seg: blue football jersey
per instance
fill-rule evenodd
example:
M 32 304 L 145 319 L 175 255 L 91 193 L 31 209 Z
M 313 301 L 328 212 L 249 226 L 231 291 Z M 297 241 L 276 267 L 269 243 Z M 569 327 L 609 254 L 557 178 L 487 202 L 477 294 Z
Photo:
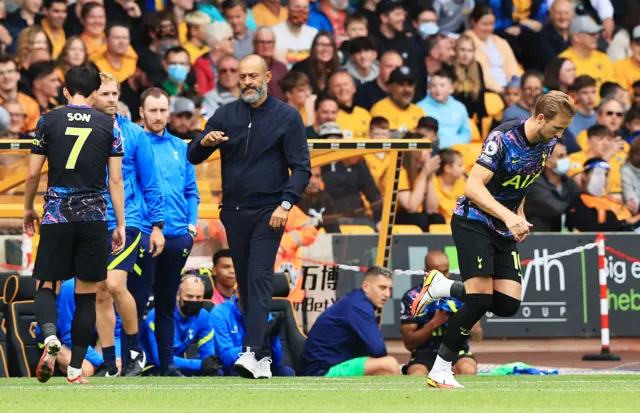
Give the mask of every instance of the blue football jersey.
M 480 155 L 476 163 L 495 173 L 486 186 L 488 190 L 498 202 L 515 213 L 522 202 L 529 188 L 542 173 L 546 162 L 557 142 L 557 137 L 546 143 L 531 144 L 525 137 L 524 120 L 517 120 L 504 123 L 492 131 L 485 141 Z M 480 221 L 503 236 L 513 236 L 505 224 L 500 220 L 485 212 L 464 195 L 458 201 L 453 214 L 470 219 Z

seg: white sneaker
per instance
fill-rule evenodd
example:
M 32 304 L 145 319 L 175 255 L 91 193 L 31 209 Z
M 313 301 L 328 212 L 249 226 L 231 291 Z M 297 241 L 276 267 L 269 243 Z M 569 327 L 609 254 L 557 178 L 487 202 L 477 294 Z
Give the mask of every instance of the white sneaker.
M 268 357 L 265 357 L 258 361 L 258 368 L 256 376 L 257 379 L 269 379 L 273 376 L 272 375 L 271 369 L 272 359 Z
M 418 317 L 425 312 L 427 305 L 442 297 L 434 292 L 438 290 L 438 284 L 443 282 L 446 284 L 449 280 L 440 272 L 436 270 L 431 270 L 425 275 L 422 289 L 413 302 L 411 312 L 414 317 Z
M 439 388 L 444 389 L 464 389 L 465 387 L 457 382 L 453 374 L 452 370 L 448 369 L 438 371 L 434 372 L 431 372 L 428 377 L 427 383 L 429 387 Z
M 255 357 L 255 353 L 247 351 L 243 353 L 239 353 L 239 358 L 233 366 L 233 370 L 237 373 L 244 378 L 248 378 L 252 379 L 257 378 L 257 375 L 259 367 L 258 362 Z
M 61 343 L 58 338 L 53 338 L 47 342 L 47 343 L 44 347 L 42 355 L 36 369 L 36 376 L 39 382 L 46 383 L 55 372 L 55 362 L 58 354 L 61 348 Z

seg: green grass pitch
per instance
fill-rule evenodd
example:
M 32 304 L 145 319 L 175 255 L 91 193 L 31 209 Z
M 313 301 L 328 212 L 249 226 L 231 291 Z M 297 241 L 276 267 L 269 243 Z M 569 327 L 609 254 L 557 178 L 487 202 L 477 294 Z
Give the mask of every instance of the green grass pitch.
M 58 377 L 43 385 L 32 379 L 0 379 L 0 404 L 3 412 L 17 413 L 28 412 L 100 413 L 107 412 L 127 413 L 162 412 L 194 413 L 198 412 L 251 413 L 255 412 L 302 413 L 324 412 L 333 413 L 368 412 L 372 413 L 419 412 L 457 413 L 508 412 L 544 413 L 555 412 L 619 412 L 630 413 L 638 410 L 638 393 L 640 386 L 640 376 L 554 376 L 462 377 L 459 381 L 468 387 L 464 390 L 445 390 L 427 389 L 424 378 L 396 377 L 323 379 L 319 378 L 274 378 L 270 380 L 252 381 L 235 378 L 139 378 L 93 379 L 91 386 L 70 386 Z

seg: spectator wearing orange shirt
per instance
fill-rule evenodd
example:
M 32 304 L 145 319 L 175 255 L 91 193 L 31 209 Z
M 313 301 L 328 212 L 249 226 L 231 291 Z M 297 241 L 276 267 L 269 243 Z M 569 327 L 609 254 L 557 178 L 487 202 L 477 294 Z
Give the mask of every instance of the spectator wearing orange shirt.
M 262 0 L 251 9 L 257 27 L 264 26 L 272 27 L 286 20 L 288 16 L 288 12 L 287 8 L 282 6 L 280 0 Z
M 67 15 L 67 0 L 47 0 L 44 5 L 45 17 L 39 22 L 52 45 L 52 57 L 57 58 L 60 54 L 66 41 L 66 36 L 63 28 Z
M 16 62 L 9 55 L 2 55 L 0 58 L 0 102 L 7 100 L 15 100 L 20 104 L 26 116 L 23 126 L 22 133 L 27 133 L 35 130 L 40 116 L 40 109 L 38 103 L 31 97 L 23 93 L 18 91 L 18 85 L 20 78 Z
M 81 37 L 86 46 L 90 60 L 94 61 L 100 57 L 105 53 L 107 46 L 105 31 L 106 27 L 106 12 L 104 6 L 98 3 L 91 2 L 86 4 L 82 7 L 81 14 L 81 20 L 84 28 Z
M 459 151 L 452 149 L 444 149 L 439 152 L 441 162 L 437 176 L 433 176 L 433 184 L 438 202 L 438 211 L 445 219 L 447 223 L 451 222 L 453 211 L 458 199 L 463 195 L 466 183 L 465 173 L 462 155 Z
M 124 82 L 135 74 L 138 58 L 134 51 L 129 51 L 131 39 L 130 34 L 130 28 L 120 24 L 116 24 L 109 27 L 106 32 L 107 48 L 103 56 L 93 61 L 100 71 L 108 73 L 116 77 L 118 83 Z

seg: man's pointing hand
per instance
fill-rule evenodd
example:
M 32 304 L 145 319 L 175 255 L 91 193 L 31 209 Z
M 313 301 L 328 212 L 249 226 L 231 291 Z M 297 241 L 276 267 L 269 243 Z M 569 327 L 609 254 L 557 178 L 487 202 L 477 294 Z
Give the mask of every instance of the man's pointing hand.
M 224 132 L 216 131 L 212 131 L 205 136 L 200 142 L 201 146 L 208 147 L 214 147 L 225 141 L 227 141 L 229 138 L 225 136 Z

